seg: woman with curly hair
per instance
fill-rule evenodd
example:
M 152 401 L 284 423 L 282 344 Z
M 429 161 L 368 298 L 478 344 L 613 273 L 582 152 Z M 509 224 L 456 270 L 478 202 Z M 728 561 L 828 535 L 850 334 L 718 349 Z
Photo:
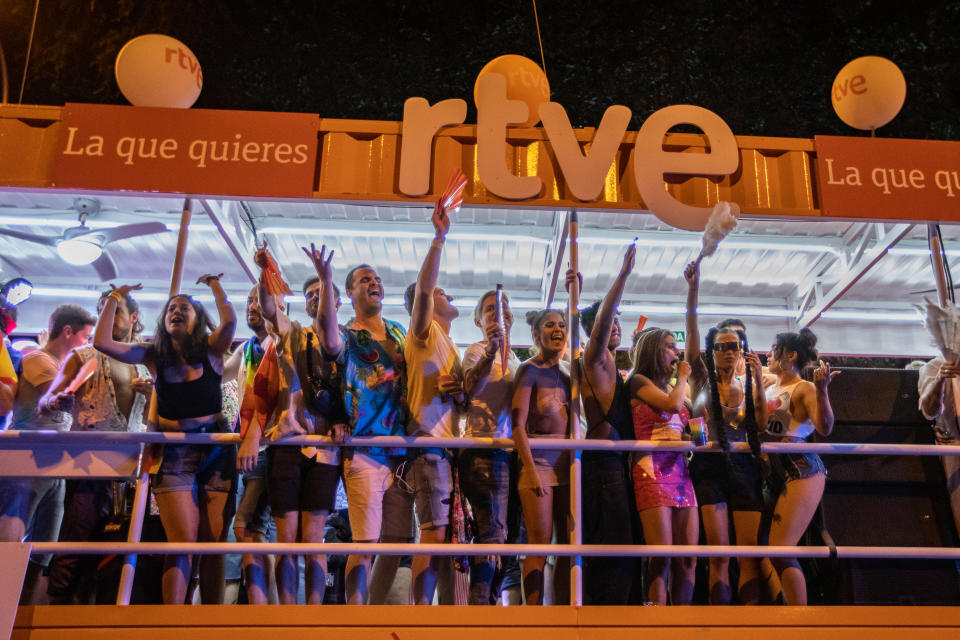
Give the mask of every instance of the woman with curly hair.
M 527 320 L 532 326 L 533 340 L 537 353 L 518 367 L 515 380 L 512 409 L 513 436 L 521 464 L 518 486 L 529 544 L 549 544 L 555 529 L 557 543 L 564 544 L 568 542 L 569 486 L 569 455 L 564 451 L 538 449 L 534 453 L 529 444 L 531 438 L 568 438 L 568 407 L 570 388 L 570 375 L 561 369 L 560 362 L 567 343 L 567 326 L 562 312 L 546 309 L 528 314 Z M 545 557 L 527 555 L 523 563 L 523 586 L 527 604 L 542 604 Z M 558 558 L 554 583 L 554 604 L 565 604 L 568 598 L 569 558 Z
M 816 433 L 826 437 L 832 432 L 834 417 L 828 393 L 828 385 L 837 372 L 831 372 L 829 364 L 819 360 L 816 348 L 817 337 L 805 327 L 798 333 L 782 333 L 777 335 L 768 357 L 769 372 L 777 377 L 777 382 L 766 390 L 769 415 L 764 440 L 778 442 L 806 442 Z M 796 545 L 809 524 L 824 492 L 826 472 L 820 457 L 812 452 L 775 455 L 772 460 L 775 477 L 783 485 L 777 498 L 769 536 L 770 546 Z M 787 605 L 807 605 L 807 598 L 805 577 L 796 558 L 772 558 L 772 562 L 781 582 L 784 598 Z M 800 376 L 811 363 L 816 363 L 811 384 Z
M 745 333 L 729 327 L 710 329 L 706 337 L 706 353 L 701 355 L 697 322 L 699 271 L 697 263 L 691 263 L 683 273 L 689 285 L 686 318 L 687 344 L 684 358 L 692 366 L 691 383 L 695 415 L 706 419 L 709 429 L 709 441 L 719 443 L 722 453 L 695 453 L 690 468 L 707 545 L 728 545 L 731 519 L 737 545 L 757 545 L 763 506 L 762 481 L 764 460 L 760 450 L 760 424 L 766 424 L 766 411 L 761 374 L 762 366 L 757 355 L 749 352 Z M 711 605 L 729 604 L 732 599 L 728 557 L 716 557 L 709 560 L 709 595 Z M 739 558 L 738 600 L 743 604 L 758 604 L 760 595 L 760 561 L 756 558 Z M 730 442 L 749 442 L 752 454 L 730 453 Z M 737 370 L 743 370 L 746 375 L 738 375 Z
M 674 336 L 668 330 L 651 328 L 638 335 L 633 352 L 633 367 L 628 379 L 628 387 L 636 440 L 679 441 L 689 421 L 689 411 L 685 403 L 691 367 L 689 363 L 680 359 Z M 646 543 L 654 545 L 697 545 L 699 530 L 696 499 L 687 468 L 685 452 L 651 452 L 640 455 L 631 466 L 637 507 Z M 653 604 L 666 604 L 668 591 L 673 605 L 689 604 L 692 598 L 695 576 L 695 557 L 676 558 L 651 557 L 648 564 L 647 598 Z
M 197 282 L 208 285 L 213 292 L 220 319 L 219 326 L 213 327 L 202 305 L 188 296 L 176 295 L 168 300 L 160 317 L 152 342 L 129 344 L 116 341 L 111 334 L 117 303 L 141 285 L 125 285 L 113 290 L 102 310 L 94 339 L 95 348 L 113 358 L 129 364 L 146 364 L 155 381 L 157 430 L 190 433 L 229 432 L 230 426 L 223 414 L 221 382 L 223 369 L 223 356 L 231 344 L 236 323 L 235 314 L 216 275 L 204 275 Z M 171 542 L 224 541 L 235 509 L 236 475 L 236 445 L 167 445 L 158 471 L 152 476 L 151 483 L 167 538 Z M 190 576 L 191 557 L 166 555 L 162 584 L 164 603 L 185 604 Z M 224 592 L 224 564 L 222 556 L 204 555 L 200 562 L 200 599 L 206 604 L 222 604 Z

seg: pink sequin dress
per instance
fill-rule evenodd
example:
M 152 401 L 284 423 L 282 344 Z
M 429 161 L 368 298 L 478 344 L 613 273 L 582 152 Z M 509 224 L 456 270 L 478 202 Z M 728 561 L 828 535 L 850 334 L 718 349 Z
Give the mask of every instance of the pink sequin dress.
M 697 507 L 697 501 L 689 475 L 686 452 L 650 452 L 639 456 L 631 467 L 638 511 L 658 507 Z M 670 441 L 682 441 L 682 433 L 690 418 L 689 410 L 685 407 L 679 412 L 658 411 L 646 403 L 640 403 L 632 408 L 635 436 L 637 440 Z

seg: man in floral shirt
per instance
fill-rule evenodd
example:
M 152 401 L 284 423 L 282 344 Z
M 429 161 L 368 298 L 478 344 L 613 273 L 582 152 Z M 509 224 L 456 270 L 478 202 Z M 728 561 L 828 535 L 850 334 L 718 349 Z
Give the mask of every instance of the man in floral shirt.
M 318 253 L 312 246 L 309 252 L 321 282 L 320 304 L 315 324 L 324 358 L 337 361 L 344 377 L 346 403 L 349 416 L 352 439 L 375 436 L 405 435 L 406 412 L 404 406 L 404 354 L 405 332 L 400 325 L 382 317 L 383 288 L 381 279 L 370 265 L 355 266 L 347 273 L 345 289 L 352 302 L 355 316 L 343 326 L 338 326 L 331 267 L 332 251 L 327 254 L 324 246 Z M 404 450 L 375 447 L 355 447 L 343 449 L 343 478 L 347 494 L 350 523 L 355 542 L 406 542 L 411 541 L 412 497 L 395 482 L 396 470 L 403 460 Z M 365 603 L 372 558 L 371 554 L 352 554 L 346 564 L 346 592 L 348 605 Z

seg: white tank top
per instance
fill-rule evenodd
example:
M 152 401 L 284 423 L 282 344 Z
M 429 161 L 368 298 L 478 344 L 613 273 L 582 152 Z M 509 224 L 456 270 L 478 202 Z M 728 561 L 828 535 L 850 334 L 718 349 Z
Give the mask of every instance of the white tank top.
M 768 419 L 766 435 L 774 439 L 793 440 L 800 439 L 805 440 L 811 436 L 815 429 L 813 422 L 810 418 L 802 422 L 796 419 L 790 411 L 792 394 L 794 390 L 802 380 L 797 380 L 796 382 L 783 386 L 773 385 L 766 390 L 766 394 L 768 413 Z

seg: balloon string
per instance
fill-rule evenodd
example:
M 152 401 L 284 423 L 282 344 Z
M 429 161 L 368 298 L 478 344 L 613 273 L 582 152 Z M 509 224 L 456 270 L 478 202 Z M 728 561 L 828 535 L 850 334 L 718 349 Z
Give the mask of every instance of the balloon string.
M 540 28 L 536 4 L 536 0 L 532 0 L 539 46 L 540 50 L 542 67 L 545 76 L 547 74 L 546 70 L 545 59 L 543 50 L 541 33 Z
M 27 49 L 23 75 L 20 88 L 18 100 L 18 105 L 22 104 L 23 95 L 26 81 L 32 45 L 35 33 L 40 0 L 36 0 L 35 7 Z

